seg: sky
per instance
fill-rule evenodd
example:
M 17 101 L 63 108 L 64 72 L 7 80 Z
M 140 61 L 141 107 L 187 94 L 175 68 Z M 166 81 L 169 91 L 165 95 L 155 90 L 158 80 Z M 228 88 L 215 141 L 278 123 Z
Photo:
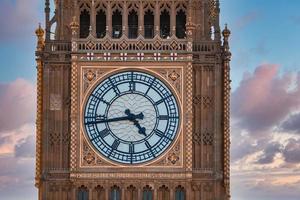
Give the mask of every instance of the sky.
M 221 17 L 222 29 L 226 22 L 232 33 L 230 43 L 232 53 L 231 72 L 232 85 L 231 106 L 231 191 L 233 200 L 298 200 L 300 196 L 300 51 L 300 16 L 299 12 L 300 0 L 220 0 L 221 6 Z M 43 22 L 43 0 L 0 0 L 0 7 L 0 118 L 0 190 L 1 198 L 9 200 L 37 199 L 37 192 L 34 187 L 35 153 L 35 116 L 36 72 L 34 55 L 36 40 L 34 32 L 39 22 Z

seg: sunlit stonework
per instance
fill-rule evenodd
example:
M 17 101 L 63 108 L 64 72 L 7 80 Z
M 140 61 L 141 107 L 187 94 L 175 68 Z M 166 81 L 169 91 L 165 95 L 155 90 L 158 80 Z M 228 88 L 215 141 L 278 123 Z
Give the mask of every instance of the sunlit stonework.
M 229 161 L 230 140 L 229 133 L 230 60 L 231 56 L 228 41 L 230 33 L 227 25 L 221 34 L 219 19 L 219 0 L 210 0 L 138 1 L 67 0 L 55 1 L 45 0 L 45 11 L 46 23 L 45 32 L 41 26 L 35 31 L 38 38 L 36 53 L 38 76 L 37 83 L 36 186 L 39 190 L 39 200 L 200 200 L 230 200 Z M 50 3 L 55 7 L 54 16 L 51 20 Z

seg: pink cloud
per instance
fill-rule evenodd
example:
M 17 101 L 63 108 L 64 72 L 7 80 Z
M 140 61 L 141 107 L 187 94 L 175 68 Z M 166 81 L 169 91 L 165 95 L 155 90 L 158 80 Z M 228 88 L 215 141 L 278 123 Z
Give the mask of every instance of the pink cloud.
M 300 107 L 300 81 L 294 86 L 294 90 L 290 91 L 289 89 L 293 83 L 294 74 L 285 74 L 280 77 L 278 72 L 279 66 L 271 64 L 265 64 L 258 67 L 253 74 L 247 74 L 241 82 L 238 88 L 232 93 L 232 112 L 233 118 L 237 119 L 240 127 L 249 131 L 253 134 L 257 133 L 261 133 L 268 130 L 279 123 L 292 111 Z
M 27 123 L 33 123 L 35 118 L 35 109 L 36 111 L 35 99 L 36 93 L 35 86 L 31 83 L 23 79 L 18 79 L 12 82 L 5 84 L 0 84 L 0 109 L 1 113 L 0 118 L 0 135 L 1 137 L 1 132 L 18 129 L 23 125 Z
M 16 39 L 30 33 L 33 35 L 34 29 L 37 25 L 39 21 L 38 16 L 39 14 L 38 10 L 39 0 L 14 0 L 16 1 L 8 0 L 1 0 L 0 3 L 0 40 L 5 40 Z

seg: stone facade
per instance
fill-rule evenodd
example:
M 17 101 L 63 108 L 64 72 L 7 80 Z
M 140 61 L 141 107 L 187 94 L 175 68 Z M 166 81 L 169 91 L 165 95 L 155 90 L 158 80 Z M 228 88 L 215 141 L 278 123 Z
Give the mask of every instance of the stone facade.
M 35 31 L 38 38 L 36 54 L 37 68 L 37 85 L 36 180 L 40 200 L 106 200 L 111 199 L 112 191 L 118 191 L 122 200 L 145 199 L 145 192 L 150 191 L 154 200 L 182 199 L 195 200 L 230 200 L 229 166 L 230 132 L 229 128 L 230 64 L 231 55 L 228 43 L 230 31 L 225 27 L 222 40 L 219 21 L 219 0 L 174 0 L 170 1 L 134 0 L 55 0 L 55 16 L 50 20 L 50 1 L 45 0 L 46 27 L 45 31 L 40 27 Z M 162 156 L 146 164 L 131 166 L 114 163 L 101 156 L 89 143 L 82 128 L 82 108 L 86 97 L 92 87 L 104 78 L 118 71 L 132 69 L 150 72 L 171 86 L 180 104 L 182 120 L 178 136 L 175 142 Z M 106 15 L 105 35 L 99 33 L 99 23 L 96 17 L 101 10 Z M 145 14 L 148 10 L 153 13 L 153 37 L 148 37 L 148 29 Z M 122 28 L 117 38 L 114 34 L 118 27 L 113 25 L 115 11 L 120 11 Z M 130 25 L 128 16 L 133 10 L 137 15 L 137 36 L 132 38 L 134 27 Z M 162 12 L 169 13 L 169 31 L 167 37 L 161 25 Z M 183 37 L 178 28 L 180 11 L 187 17 Z M 89 30 L 83 30 L 84 22 L 83 17 L 87 13 Z M 82 37 L 82 33 L 88 31 L 86 37 Z M 52 31 L 54 24 L 56 29 Z

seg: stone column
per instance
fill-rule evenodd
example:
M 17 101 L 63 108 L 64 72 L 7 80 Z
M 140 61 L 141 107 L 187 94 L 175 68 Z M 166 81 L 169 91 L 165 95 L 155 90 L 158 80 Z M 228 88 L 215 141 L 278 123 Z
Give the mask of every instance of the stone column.
M 112 13 L 111 6 L 111 2 L 108 2 L 107 6 L 107 10 L 106 23 L 106 35 L 108 35 L 113 36 L 111 35 L 112 31 Z
M 109 200 L 109 199 L 110 185 L 107 184 L 106 183 L 104 188 L 105 190 L 105 200 Z
M 95 0 L 92 0 L 91 12 L 90 19 L 90 23 L 91 21 L 90 25 L 92 29 L 92 32 L 91 32 L 93 36 L 96 36 L 96 15 L 95 4 Z
M 122 35 L 124 35 L 128 36 L 128 15 L 127 2 L 124 2 L 123 5 L 122 20 Z
M 139 15 L 138 28 L 138 34 L 140 35 L 144 35 L 144 15 L 143 2 L 141 1 L 139 5 L 139 12 L 138 17 Z
M 93 186 L 91 185 L 90 184 L 88 190 L 89 194 L 88 192 L 88 198 L 89 200 L 93 200 Z
M 159 1 L 156 1 L 155 5 L 155 9 L 154 18 L 155 16 L 154 23 L 155 31 L 155 35 L 159 35 L 160 33 L 160 14 Z
M 142 199 L 142 188 L 141 184 L 137 187 L 138 192 L 138 196 L 137 199 L 140 200 Z
M 175 2 L 172 2 L 171 7 L 171 11 L 170 15 L 171 13 L 170 18 L 171 16 L 170 21 L 170 27 L 171 31 L 170 32 L 170 36 L 175 35 L 176 33 L 176 7 Z
M 170 200 L 174 200 L 175 196 L 174 195 L 174 187 L 172 184 L 170 187 Z

